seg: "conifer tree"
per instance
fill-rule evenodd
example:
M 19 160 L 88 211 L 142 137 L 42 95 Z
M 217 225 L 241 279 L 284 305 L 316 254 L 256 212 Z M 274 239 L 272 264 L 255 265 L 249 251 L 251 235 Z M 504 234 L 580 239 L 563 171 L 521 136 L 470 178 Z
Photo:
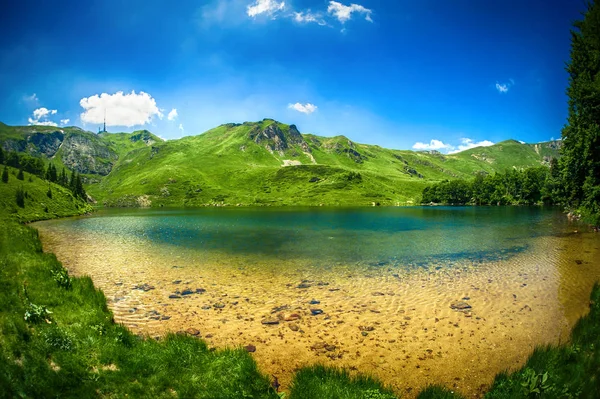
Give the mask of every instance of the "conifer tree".
M 8 171 L 7 166 L 4 166 L 3 172 L 2 175 L 2 180 L 4 183 L 8 183 L 9 178 L 9 174 Z
M 560 163 L 565 200 L 570 207 L 579 209 L 589 222 L 600 225 L 600 5 L 594 1 L 589 4 L 583 20 L 575 22 L 571 35 L 571 60 L 567 67 L 569 75 L 569 86 L 567 92 L 569 99 L 569 107 L 568 122 L 562 132 L 563 145 L 561 151 Z
M 17 179 L 22 180 L 24 180 L 24 174 L 22 169 L 19 169 L 17 176 Z
M 0 145 L 0 164 L 3 164 L 4 163 L 4 159 L 5 157 L 3 148 Z
M 22 187 L 19 187 L 16 191 L 16 203 L 19 207 L 24 208 L 25 204 L 25 197 L 26 195 Z

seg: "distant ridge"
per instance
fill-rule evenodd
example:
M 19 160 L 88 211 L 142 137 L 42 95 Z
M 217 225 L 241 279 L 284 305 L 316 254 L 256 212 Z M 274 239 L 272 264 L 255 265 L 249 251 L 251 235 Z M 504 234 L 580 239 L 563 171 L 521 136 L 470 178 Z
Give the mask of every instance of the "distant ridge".
M 551 158 L 559 155 L 560 141 L 531 144 L 522 144 L 515 140 L 507 140 L 488 147 L 478 147 L 449 155 L 439 153 L 387 149 L 380 146 L 356 143 L 344 136 L 324 137 L 312 134 L 302 134 L 294 124 L 288 125 L 268 118 L 257 122 L 231 123 L 223 124 L 200 135 L 165 141 L 147 130 L 140 130 L 130 133 L 94 133 L 75 127 L 27 126 L 9 126 L 0 123 L 0 144 L 5 151 L 17 151 L 39 157 L 60 167 L 64 166 L 84 174 L 87 192 L 108 206 L 163 206 L 248 205 L 391 205 L 413 203 L 426 185 L 446 179 L 469 178 L 480 172 L 488 173 L 501 172 L 507 169 L 548 165 Z

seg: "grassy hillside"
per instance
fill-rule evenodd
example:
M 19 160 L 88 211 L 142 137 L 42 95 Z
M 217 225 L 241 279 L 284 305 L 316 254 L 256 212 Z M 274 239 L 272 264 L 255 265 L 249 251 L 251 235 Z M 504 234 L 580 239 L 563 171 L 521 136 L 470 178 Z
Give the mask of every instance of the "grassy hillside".
M 7 166 L 9 178 L 7 183 L 0 181 L 0 217 L 10 217 L 22 222 L 27 222 L 83 214 L 92 210 L 91 206 L 74 197 L 70 190 L 57 184 L 51 183 L 25 171 L 23 180 L 17 180 L 18 170 Z M 17 204 L 16 198 L 18 190 L 22 190 L 25 194 L 23 208 Z M 5 165 L 0 165 L 0 171 L 4 170 Z
M 98 135 L 75 128 L 0 126 L 0 143 L 5 150 L 16 150 L 39 156 L 60 166 L 64 165 L 83 174 L 88 192 L 101 203 L 110 206 L 185 206 L 224 205 L 384 205 L 407 204 L 415 202 L 426 185 L 448 179 L 473 177 L 478 172 L 495 173 L 511 168 L 523 168 L 547 164 L 550 156 L 558 155 L 558 142 L 529 145 L 510 140 L 488 147 L 475 148 L 454 155 L 386 149 L 375 145 L 357 144 L 343 136 L 327 137 L 300 133 L 295 126 L 266 119 L 259 122 L 221 125 L 200 135 L 165 142 L 146 130 L 130 133 L 103 133 Z
M 481 171 L 492 173 L 514 167 L 519 168 L 542 165 L 542 157 L 529 146 L 513 141 L 504 142 L 492 147 L 480 148 L 452 155 L 384 149 L 378 146 L 355 143 L 343 136 L 328 138 L 309 134 L 291 137 L 295 127 L 267 119 L 257 123 L 229 124 L 220 126 L 201 135 L 162 143 L 130 152 L 118 161 L 112 171 L 100 184 L 87 187 L 93 196 L 110 206 L 164 205 L 197 206 L 214 204 L 245 205 L 369 205 L 376 203 L 384 205 L 405 204 L 415 200 L 427 184 L 451 178 L 469 178 Z M 277 128 L 282 138 L 267 132 Z

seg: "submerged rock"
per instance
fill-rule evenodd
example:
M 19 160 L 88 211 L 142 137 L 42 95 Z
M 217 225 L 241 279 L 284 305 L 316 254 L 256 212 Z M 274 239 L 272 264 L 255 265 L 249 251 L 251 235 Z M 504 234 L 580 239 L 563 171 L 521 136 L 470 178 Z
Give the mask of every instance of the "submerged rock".
M 451 304 L 450 307 L 455 310 L 460 310 L 460 311 L 469 309 L 473 308 L 469 304 L 463 301 L 456 301 Z
M 243 348 L 248 352 L 250 353 L 254 353 L 256 350 L 256 346 L 255 346 L 251 344 L 248 345 Z
M 197 336 L 201 333 L 200 332 L 198 329 L 193 328 L 189 328 L 185 330 L 185 333 L 192 336 Z
M 140 290 L 146 292 L 152 290 L 156 289 L 155 288 L 154 286 L 147 284 L 149 283 L 145 283 L 143 284 L 134 286 L 133 290 Z
M 181 296 L 180 296 L 176 294 L 173 294 L 169 295 L 169 298 L 172 299 L 181 299 Z
M 293 321 L 301 319 L 301 316 L 297 313 L 290 313 L 292 314 L 287 314 L 283 315 L 283 320 L 288 321 Z
M 323 314 L 323 310 L 321 309 L 310 309 L 310 311 L 313 316 Z
M 313 299 L 308 303 L 311 305 L 320 304 L 320 301 L 316 300 L 317 299 Z
M 275 325 L 279 324 L 279 319 L 275 318 L 266 318 L 261 321 L 262 324 L 267 325 Z

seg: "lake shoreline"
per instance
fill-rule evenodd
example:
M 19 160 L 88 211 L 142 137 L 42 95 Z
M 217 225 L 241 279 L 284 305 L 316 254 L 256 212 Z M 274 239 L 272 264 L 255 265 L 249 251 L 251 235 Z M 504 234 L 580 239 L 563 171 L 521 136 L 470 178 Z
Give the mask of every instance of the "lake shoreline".
M 312 299 L 307 297 L 298 303 L 290 300 L 290 291 L 284 291 L 285 295 L 283 296 L 291 303 L 288 303 L 289 309 L 281 309 L 280 312 L 270 313 L 275 308 L 285 306 L 284 301 L 272 301 L 272 303 L 265 302 L 259 306 L 260 310 L 257 315 L 260 318 L 255 318 L 254 323 L 250 326 L 246 325 L 242 325 L 237 331 L 254 331 L 255 335 L 244 335 L 244 339 L 236 341 L 236 340 L 231 341 L 231 338 L 227 338 L 220 334 L 219 335 L 219 330 L 223 330 L 224 326 L 230 325 L 237 318 L 237 314 L 252 314 L 253 311 L 249 310 L 242 310 L 237 313 L 234 311 L 230 314 L 229 308 L 235 307 L 239 308 L 240 304 L 231 306 L 231 302 L 237 302 L 234 300 L 229 300 L 233 295 L 231 292 L 223 292 L 214 296 L 210 291 L 215 292 L 214 288 L 210 289 L 210 285 L 204 284 L 200 284 L 197 288 L 192 281 L 193 281 L 193 275 L 185 276 L 181 274 L 187 269 L 191 269 L 191 265 L 187 265 L 181 269 L 171 269 L 170 271 L 177 272 L 171 275 L 162 277 L 158 280 L 154 281 L 148 275 L 147 270 L 152 270 L 152 267 L 145 267 L 145 270 L 139 269 L 139 277 L 144 279 L 127 281 L 107 281 L 110 285 L 102 285 L 95 277 L 94 281 L 100 284 L 101 288 L 107 293 L 107 298 L 111 301 L 129 294 L 134 293 L 135 299 L 132 300 L 135 302 L 127 302 L 127 300 L 121 299 L 111 304 L 111 308 L 114 306 L 118 306 L 122 309 L 122 313 L 115 312 L 117 321 L 123 321 L 127 324 L 128 323 L 127 319 L 134 316 L 138 319 L 143 319 L 148 320 L 144 323 L 154 323 L 158 330 L 164 332 L 158 334 L 161 335 L 169 331 L 170 332 L 184 331 L 189 328 L 194 330 L 198 330 L 200 335 L 204 336 L 209 335 L 208 340 L 210 343 L 220 347 L 225 347 L 231 345 L 240 347 L 241 346 L 246 346 L 253 345 L 256 349 L 254 355 L 259 360 L 259 364 L 261 364 L 261 369 L 265 369 L 271 374 L 281 377 L 281 369 L 290 370 L 296 370 L 298 366 L 291 366 L 282 364 L 281 365 L 277 359 L 279 350 L 277 348 L 269 349 L 271 344 L 268 343 L 272 340 L 271 335 L 274 332 L 279 335 L 283 334 L 283 338 L 278 338 L 278 340 L 288 341 L 286 348 L 286 350 L 291 358 L 306 358 L 306 353 L 308 353 L 310 358 L 314 358 L 317 360 L 324 360 L 331 365 L 343 365 L 352 368 L 352 364 L 345 364 L 346 361 L 351 355 L 347 352 L 349 347 L 356 344 L 351 344 L 350 341 L 345 342 L 342 338 L 340 342 L 340 338 L 333 332 L 340 327 L 331 327 L 331 330 L 324 330 L 332 339 L 327 338 L 327 336 L 321 335 L 322 339 L 316 342 L 312 339 L 303 340 L 303 348 L 305 349 L 292 350 L 293 346 L 290 346 L 289 339 L 295 339 L 296 332 L 289 330 L 288 324 L 289 326 L 293 322 L 286 322 L 280 319 L 279 318 L 279 313 L 285 313 L 281 315 L 284 320 L 286 316 L 285 314 L 287 311 L 288 316 L 295 313 L 299 315 L 301 320 L 311 321 L 313 328 L 319 327 L 319 324 L 315 324 L 314 320 L 318 320 L 322 316 L 321 318 L 330 317 L 330 322 L 335 324 L 339 321 L 343 321 L 341 325 L 348 328 L 347 336 L 357 336 L 357 338 L 362 337 L 363 342 L 373 339 L 374 346 L 369 350 L 369 346 L 365 352 L 364 348 L 359 356 L 353 355 L 355 360 L 364 357 L 370 358 L 369 352 L 373 352 L 377 357 L 381 346 L 385 351 L 389 346 L 391 351 L 398 351 L 392 347 L 402 344 L 405 345 L 411 341 L 411 339 L 403 343 L 402 339 L 398 340 L 398 336 L 388 336 L 388 332 L 384 331 L 389 329 L 384 326 L 374 324 L 370 325 L 364 323 L 360 324 L 352 323 L 348 320 L 340 319 L 340 314 L 347 313 L 351 314 L 352 309 L 348 308 L 345 312 L 342 308 L 339 312 L 332 312 L 332 310 L 338 310 L 335 308 L 344 303 L 336 300 L 327 306 L 327 303 L 323 303 L 322 298 L 317 298 L 321 300 L 319 305 L 324 311 L 324 315 L 313 316 L 307 313 L 310 309 L 310 307 L 301 304 L 311 300 Z M 447 299 L 442 307 L 438 308 L 437 312 L 439 313 L 445 306 L 448 309 L 443 312 L 451 312 L 448 314 L 452 315 L 455 314 L 461 317 L 452 323 L 449 323 L 449 319 L 443 319 L 449 315 L 442 316 L 441 321 L 448 323 L 447 331 L 445 327 L 438 331 L 440 335 L 455 333 L 455 329 L 464 330 L 462 324 L 471 322 L 476 320 L 477 313 L 469 315 L 472 317 L 466 317 L 466 314 L 461 312 L 456 312 L 452 309 L 449 308 L 452 301 L 458 301 L 465 295 L 469 295 L 469 289 L 465 288 L 459 297 L 458 294 L 451 298 Z M 228 319 L 229 321 L 224 324 L 218 322 L 215 327 L 212 327 L 200 324 L 194 324 L 190 319 L 186 319 L 185 311 L 181 312 L 184 314 L 177 314 L 173 312 L 172 307 L 169 302 L 175 303 L 173 301 L 177 302 L 179 306 L 183 304 L 188 309 L 192 309 L 200 315 L 214 314 L 219 319 Z M 406 324 L 405 329 L 411 330 L 412 327 L 408 326 L 414 323 L 416 324 L 423 323 L 419 321 L 419 317 L 415 318 L 415 314 L 424 313 L 417 310 L 417 308 L 411 310 L 411 305 L 408 304 L 403 306 L 405 313 L 399 313 L 400 320 L 396 323 L 402 325 Z M 422 348 L 416 351 L 419 353 L 423 353 L 423 360 L 419 360 L 420 355 L 413 357 L 416 352 L 413 352 L 409 354 L 414 361 L 413 367 L 417 370 L 420 370 L 415 366 L 419 366 L 419 362 L 426 364 L 431 363 L 437 359 L 437 356 L 433 349 L 431 353 L 429 353 L 424 349 L 430 349 L 432 348 Z M 330 294 L 332 297 L 335 292 L 341 293 L 348 292 L 356 292 L 356 289 L 352 287 L 345 288 L 340 284 L 333 286 L 330 281 L 327 281 L 330 285 L 315 286 L 314 288 L 307 287 L 307 291 L 313 290 L 319 287 L 317 292 L 328 293 L 330 288 L 338 288 L 339 290 Z M 302 281 L 307 279 L 301 276 L 297 276 L 278 283 L 274 281 L 269 284 L 269 287 L 279 286 L 284 287 L 291 284 L 292 285 L 291 292 L 295 292 L 303 289 L 293 288 L 296 286 L 302 284 Z M 201 295 L 192 294 L 192 295 L 181 297 L 184 302 L 180 302 L 180 299 L 169 299 L 168 296 L 175 293 L 177 288 L 181 293 L 187 288 L 193 290 L 200 288 L 209 290 L 209 292 Z M 392 301 L 397 300 L 398 296 L 394 295 L 389 296 L 385 292 L 391 292 L 391 290 L 382 289 L 381 291 L 376 291 L 381 293 L 384 295 L 373 295 L 375 292 L 367 292 L 364 298 L 369 298 L 369 301 L 376 301 L 387 300 L 388 297 Z M 412 336 L 416 333 L 418 335 L 422 334 L 422 328 L 425 328 L 430 331 L 434 331 L 435 329 L 439 329 L 438 324 L 432 319 L 432 326 L 422 326 L 406 334 L 407 338 Z M 149 298 L 153 296 L 158 297 L 158 301 L 168 307 L 165 307 L 158 308 L 154 305 L 144 302 L 144 298 Z M 396 386 L 395 390 L 398 392 L 402 391 L 405 396 L 407 393 L 407 388 L 410 392 L 408 393 L 409 397 L 411 392 L 416 392 L 415 387 L 410 385 L 404 385 L 402 386 Z M 259 321 L 269 317 L 275 317 L 279 323 L 274 325 L 266 325 L 259 324 Z M 285 387 L 289 386 L 293 373 L 290 373 L 286 376 L 279 378 L 280 382 Z M 134 331 L 138 331 L 144 334 L 148 334 L 153 337 L 156 333 L 145 331 L 140 329 L 139 325 L 131 326 Z M 484 381 L 487 381 L 486 385 L 490 383 L 492 378 L 502 369 L 497 369 L 489 373 L 489 377 Z M 456 380 L 453 379 L 458 376 L 449 376 L 446 382 L 449 386 L 456 384 Z M 142 285 L 147 284 L 154 289 L 146 291 L 134 288 Z M 533 305 L 533 301 L 528 303 L 524 303 L 520 306 L 527 305 L 524 311 L 529 311 L 528 308 L 538 308 L 538 306 Z M 125 256 L 129 264 L 136 263 L 131 261 L 136 258 L 133 252 L 132 254 Z M 525 360 L 525 353 L 520 349 L 522 359 L 513 367 L 518 368 L 518 364 L 522 364 Z M 309 335 L 313 338 L 319 336 L 315 332 L 311 332 L 311 330 L 306 330 L 307 335 Z M 73 270 L 69 261 L 65 262 L 65 264 L 68 268 L 72 270 L 77 274 L 81 273 L 81 271 Z M 220 301 L 225 305 L 224 308 L 220 309 L 213 307 Z M 372 315 L 377 317 L 378 313 L 371 312 L 371 310 L 368 306 L 365 310 L 367 313 Z M 475 392 L 482 388 L 479 386 L 469 388 L 469 392 Z M 364 367 L 357 369 L 361 372 L 365 372 L 370 373 L 370 369 Z M 161 259 L 157 254 L 152 254 L 147 256 L 147 258 Z M 211 281 L 207 276 L 204 276 L 204 281 L 207 282 L 209 281 L 218 282 L 218 279 L 213 278 Z M 239 283 L 239 286 L 250 286 L 250 281 L 244 281 L 243 283 Z M 370 331 L 361 331 L 360 326 L 367 328 L 374 327 L 374 329 Z M 237 335 L 236 330 L 231 330 L 231 328 L 227 326 L 226 330 L 230 331 L 233 336 Z M 513 298 L 509 295 L 507 295 L 507 304 L 513 303 Z M 408 361 L 405 359 L 401 359 L 400 363 L 406 363 L 405 366 L 412 362 L 412 360 Z M 296 321 L 293 323 L 299 324 L 299 329 L 306 329 L 307 327 Z M 268 364 L 273 361 L 280 365 L 274 368 Z M 236 273 L 238 276 L 238 280 L 241 276 L 239 270 L 233 270 L 232 267 L 232 273 Z M 175 285 L 171 283 L 180 279 L 183 282 Z M 216 285 L 226 285 L 231 282 L 224 281 Z M 328 352 L 327 347 L 328 345 L 334 347 L 336 348 Z M 473 308 L 478 310 L 481 306 L 478 302 Z M 126 292 L 117 290 L 115 287 L 121 287 L 126 290 Z M 223 264 L 220 264 L 214 267 L 215 270 L 224 266 Z M 190 284 L 183 286 L 183 284 L 179 290 L 179 285 L 186 282 L 190 282 Z M 103 243 L 102 248 L 111 247 L 107 243 Z M 266 358 L 264 358 L 265 350 L 271 354 Z M 396 281 L 397 277 L 393 277 L 390 272 L 390 277 L 386 277 L 387 279 L 392 278 Z M 201 309 L 204 306 L 210 306 L 210 310 Z M 169 317 L 169 320 L 160 320 L 163 316 Z M 243 304 L 244 299 L 243 297 L 237 300 Z M 397 372 L 394 372 L 394 378 L 398 380 Z M 137 309 L 132 313 L 128 313 L 133 308 Z M 466 380 L 465 375 L 458 380 Z M 389 377 L 384 379 L 384 381 L 389 382 L 390 381 Z M 408 317 L 413 320 L 404 320 L 404 317 Z M 529 282 L 529 291 L 533 288 Z M 61 260 L 60 250 L 57 254 Z M 106 271 L 109 275 L 115 272 Z M 366 336 L 362 336 L 362 332 L 366 332 Z M 381 367 L 389 367 L 382 363 Z M 99 238 L 89 238 L 93 241 Z M 453 325 L 459 323 L 459 328 Z M 533 344 L 528 348 L 533 350 Z M 421 368 L 421 374 L 426 368 Z M 367 282 L 373 283 L 372 278 Z M 331 360 L 331 356 L 335 357 L 337 358 Z M 194 302 L 197 297 L 199 302 Z M 428 356 L 433 355 L 433 360 Z M 333 309 L 329 307 L 329 305 L 333 305 Z M 381 309 L 373 309 L 381 312 Z M 435 318 L 440 319 L 439 314 Z M 363 320 L 365 316 L 361 316 L 361 320 Z M 122 283 L 119 285 L 115 285 L 115 283 Z M 123 319 L 119 319 L 119 317 L 126 317 Z M 474 343 L 469 345 L 475 347 Z M 142 301 L 136 304 L 135 301 Z M 412 285 L 417 282 L 417 278 Z M 223 296 L 224 293 L 228 295 L 224 297 Z M 521 298 L 521 293 L 517 295 Z M 210 301 L 205 300 L 210 297 Z M 522 299 L 519 298 L 518 304 Z M 159 320 L 152 319 L 157 317 Z M 567 335 L 564 331 L 563 336 Z M 253 301 L 257 298 L 251 298 Z M 396 341 L 391 343 L 387 341 Z M 406 314 L 407 310 L 410 315 Z M 106 268 L 105 264 L 102 268 Z M 90 274 L 84 272 L 82 274 Z M 378 286 L 382 284 L 380 282 L 379 285 L 374 284 Z M 393 366 L 391 370 L 395 370 Z M 364 312 L 359 314 L 364 315 Z M 177 323 L 180 323 L 178 328 Z M 473 302 L 475 298 L 470 301 Z M 300 309 L 296 307 L 301 306 Z M 442 350 L 442 357 L 444 355 Z M 376 317 L 373 319 L 378 320 Z M 489 302 L 493 302 L 491 299 Z M 289 335 L 293 333 L 295 335 Z M 371 363 L 371 360 L 367 361 Z M 474 372 L 472 373 L 476 374 L 478 373 Z M 439 379 L 435 380 L 439 382 Z M 308 365 L 309 363 L 303 364 Z M 120 314 L 124 316 L 119 316 Z M 336 357 L 341 355 L 341 357 Z M 208 303 L 201 302 L 203 301 Z

